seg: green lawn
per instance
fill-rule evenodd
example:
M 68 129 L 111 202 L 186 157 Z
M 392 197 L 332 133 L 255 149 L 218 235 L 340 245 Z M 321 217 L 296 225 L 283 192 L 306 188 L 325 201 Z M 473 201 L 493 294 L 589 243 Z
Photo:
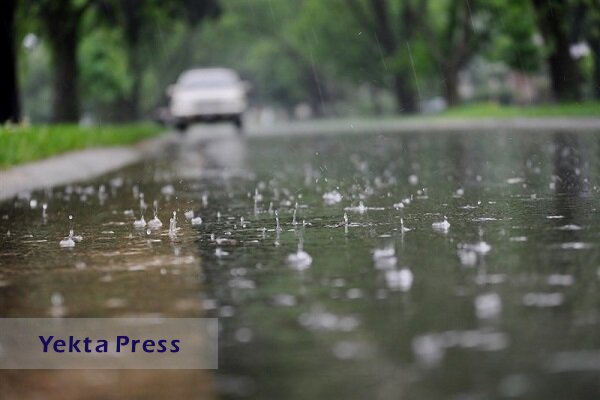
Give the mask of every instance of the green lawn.
M 481 118 L 504 118 L 527 117 L 600 117 L 600 102 L 585 102 L 581 103 L 553 104 L 529 106 L 504 106 L 494 103 L 479 103 L 460 106 L 449 109 L 436 115 L 442 117 Z
M 148 124 L 130 124 L 128 125 L 109 125 L 93 127 L 81 127 L 74 125 L 46 125 L 23 127 L 18 126 L 8 127 L 0 127 L 0 168 L 5 168 L 14 165 L 44 158 L 68 151 L 92 147 L 127 145 L 159 134 L 165 130 L 158 125 Z

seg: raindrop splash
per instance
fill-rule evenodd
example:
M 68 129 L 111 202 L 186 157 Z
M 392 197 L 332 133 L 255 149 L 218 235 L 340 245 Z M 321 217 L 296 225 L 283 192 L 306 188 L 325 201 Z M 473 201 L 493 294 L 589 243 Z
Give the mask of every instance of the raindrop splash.
M 401 232 L 403 233 L 408 232 L 412 230 L 411 228 L 405 227 L 403 218 L 401 218 Z
M 139 196 L 140 200 L 140 214 L 141 218 L 139 220 L 135 220 L 133 224 L 134 228 L 139 229 L 145 228 L 147 224 L 144 218 L 144 212 L 146 208 L 146 204 L 144 201 L 144 194 L 140 192 Z
M 444 220 L 440 222 L 436 222 L 432 223 L 432 229 L 435 231 L 443 233 L 447 233 L 448 232 L 450 227 L 450 223 L 448 221 L 446 216 L 444 216 Z
M 153 202 L 154 210 L 154 216 L 152 220 L 150 220 L 147 224 L 150 229 L 160 229 L 162 226 L 162 222 L 158 219 L 157 215 L 158 209 L 158 203 L 156 200 Z
M 404 268 L 399 270 L 392 270 L 386 271 L 385 275 L 385 279 L 388 287 L 392 290 L 407 292 L 412 287 L 413 281 L 413 274 L 408 268 Z
M 173 211 L 173 216 L 170 220 L 169 231 L 169 236 L 173 238 L 174 237 L 176 237 L 177 233 L 177 226 L 176 211 Z
M 294 226 L 297 225 L 296 217 L 298 205 L 297 201 L 295 204 L 295 207 L 293 213 L 292 225 Z
M 312 257 L 308 253 L 303 250 L 303 240 L 304 239 L 300 238 L 298 245 L 297 251 L 288 255 L 286 259 L 287 264 L 292 268 L 297 270 L 302 271 L 309 268 L 312 263 Z
M 69 235 L 59 242 L 60 247 L 67 248 L 71 248 L 75 247 L 75 242 L 79 242 L 83 239 L 82 236 L 77 235 L 74 235 L 73 215 L 69 215 L 69 225 L 70 223 Z
M 278 211 L 275 211 L 276 227 L 276 232 L 281 232 L 282 228 L 281 230 L 278 214 Z
M 342 201 L 343 197 L 341 193 L 340 193 L 336 190 L 332 190 L 334 191 L 326 192 L 322 197 L 324 201 L 327 205 L 333 205 L 338 203 Z

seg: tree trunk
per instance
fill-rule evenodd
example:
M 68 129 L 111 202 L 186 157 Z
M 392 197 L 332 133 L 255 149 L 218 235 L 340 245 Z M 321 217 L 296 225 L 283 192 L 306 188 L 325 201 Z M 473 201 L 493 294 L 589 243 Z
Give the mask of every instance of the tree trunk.
M 590 46 L 593 63 L 592 80 L 592 93 L 595 99 L 600 100 L 600 29 L 597 28 L 600 27 L 600 1 L 593 2 L 591 1 L 581 8 L 582 18 L 590 18 L 587 22 L 587 30 L 585 31 L 585 38 Z
M 126 120 L 138 120 L 140 112 L 140 104 L 141 76 L 142 66 L 140 48 L 140 39 L 142 24 L 142 15 L 143 11 L 140 7 L 139 0 L 121 0 L 124 13 L 124 37 L 126 42 L 126 46 L 128 62 L 128 74 L 132 82 L 131 90 L 125 97 L 124 105 L 125 107 L 124 112 Z
M 593 83 L 594 87 L 593 94 L 596 99 L 600 100 L 600 38 L 596 38 L 594 41 L 590 40 L 591 49 L 594 63 L 593 78 Z
M 128 94 L 127 92 L 118 103 L 120 110 L 118 120 L 123 121 L 134 121 L 140 118 L 140 102 L 141 80 L 141 64 L 139 61 L 139 50 L 136 45 L 127 45 L 128 69 L 128 75 L 132 82 L 132 85 Z
M 360 12 L 356 2 L 347 1 L 352 7 L 353 13 L 358 16 L 358 23 L 361 23 L 365 29 L 374 32 L 375 43 L 372 44 L 378 46 L 385 57 L 394 59 L 399 57 L 399 49 L 405 47 L 399 45 L 399 37 L 402 43 L 410 41 L 414 35 L 415 22 L 414 19 L 415 12 L 412 2 L 403 2 L 401 14 L 401 29 L 392 29 L 395 25 L 390 22 L 389 16 L 393 14 L 388 0 L 369 0 L 368 7 L 370 11 L 370 16 L 366 17 Z M 410 76 L 410 70 L 406 67 L 396 67 L 394 71 L 390 71 L 393 82 L 393 92 L 397 102 L 398 111 L 401 113 L 414 113 L 418 111 L 418 106 L 414 89 L 410 83 L 406 81 L 406 76 Z M 407 53 L 407 57 L 411 57 Z
M 452 107 L 458 105 L 460 101 L 458 90 L 458 86 L 459 82 L 458 73 L 455 69 L 451 68 L 445 68 L 443 72 L 444 76 L 444 97 L 448 107 Z
M 53 56 L 53 74 L 54 78 L 53 87 L 53 122 L 78 122 L 80 117 L 78 83 L 78 22 L 74 21 L 70 21 L 66 25 L 63 21 L 57 20 L 47 22 L 51 25 L 49 31 L 51 36 L 50 39 Z
M 131 79 L 133 80 L 132 84 L 131 91 L 126 101 L 126 107 L 127 119 L 131 121 L 139 120 L 140 116 L 140 91 L 141 87 L 140 76 L 140 72 L 139 70 L 135 72 L 132 72 Z
M 572 59 L 567 46 L 567 48 L 550 55 L 548 59 L 550 71 L 553 92 L 559 101 L 575 101 L 580 100 L 581 96 L 579 71 L 576 62 Z
M 581 79 L 577 63 L 570 55 L 570 51 L 569 34 L 564 27 L 564 21 L 567 10 L 567 6 L 559 6 L 558 2 L 550 3 L 545 0 L 533 0 L 537 15 L 538 25 L 543 37 L 550 49 L 547 59 L 550 72 L 551 85 L 555 98 L 560 101 L 578 101 L 581 97 L 580 85 Z
M 2 54 L 4 59 L 0 64 L 0 124 L 9 121 L 17 123 L 20 119 L 20 111 L 18 93 L 18 83 L 16 71 L 15 32 L 14 21 L 16 6 L 16 0 L 6 0 L 0 12 L 0 54 Z
M 310 65 L 305 68 L 305 74 L 304 72 L 309 104 L 312 110 L 314 117 L 319 118 L 323 117 L 325 114 L 324 106 L 325 96 L 324 90 L 319 79 L 318 73 L 314 66 L 315 65 Z
M 398 103 L 399 111 L 405 114 L 412 114 L 418 112 L 418 106 L 414 89 L 405 79 L 405 74 L 396 74 L 394 78 L 394 93 Z

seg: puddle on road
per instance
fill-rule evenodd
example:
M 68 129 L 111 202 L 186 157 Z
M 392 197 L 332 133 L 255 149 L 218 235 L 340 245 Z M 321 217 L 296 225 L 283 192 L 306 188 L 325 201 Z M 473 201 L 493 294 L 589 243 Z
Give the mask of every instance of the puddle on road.
M 246 139 L 232 136 L 210 139 L 197 146 L 175 145 L 162 156 L 86 183 L 29 194 L 1 204 L 0 311 L 3 317 L 49 316 L 90 317 L 151 315 L 220 317 L 222 331 L 219 338 L 219 369 L 214 375 L 215 389 L 219 398 L 275 398 L 298 399 L 337 398 L 512 398 L 559 399 L 571 397 L 595 399 L 600 390 L 597 377 L 600 370 L 600 235 L 599 202 L 600 142 L 598 134 L 538 133 L 328 135 L 307 137 Z M 58 245 L 69 233 L 68 215 L 73 215 L 74 234 L 83 237 L 68 248 Z M 142 212 L 146 223 L 154 219 L 154 200 L 162 227 L 134 227 Z M 178 387 L 194 387 L 195 376 L 178 383 Z M 168 222 L 177 211 L 176 232 Z

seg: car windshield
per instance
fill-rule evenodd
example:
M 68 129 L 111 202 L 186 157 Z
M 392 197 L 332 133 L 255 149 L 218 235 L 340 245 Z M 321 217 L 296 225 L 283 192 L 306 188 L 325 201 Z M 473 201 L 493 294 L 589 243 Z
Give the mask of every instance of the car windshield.
M 185 74 L 180 78 L 179 83 L 182 87 L 191 88 L 208 88 L 233 86 L 238 81 L 234 74 L 226 72 L 190 72 Z

